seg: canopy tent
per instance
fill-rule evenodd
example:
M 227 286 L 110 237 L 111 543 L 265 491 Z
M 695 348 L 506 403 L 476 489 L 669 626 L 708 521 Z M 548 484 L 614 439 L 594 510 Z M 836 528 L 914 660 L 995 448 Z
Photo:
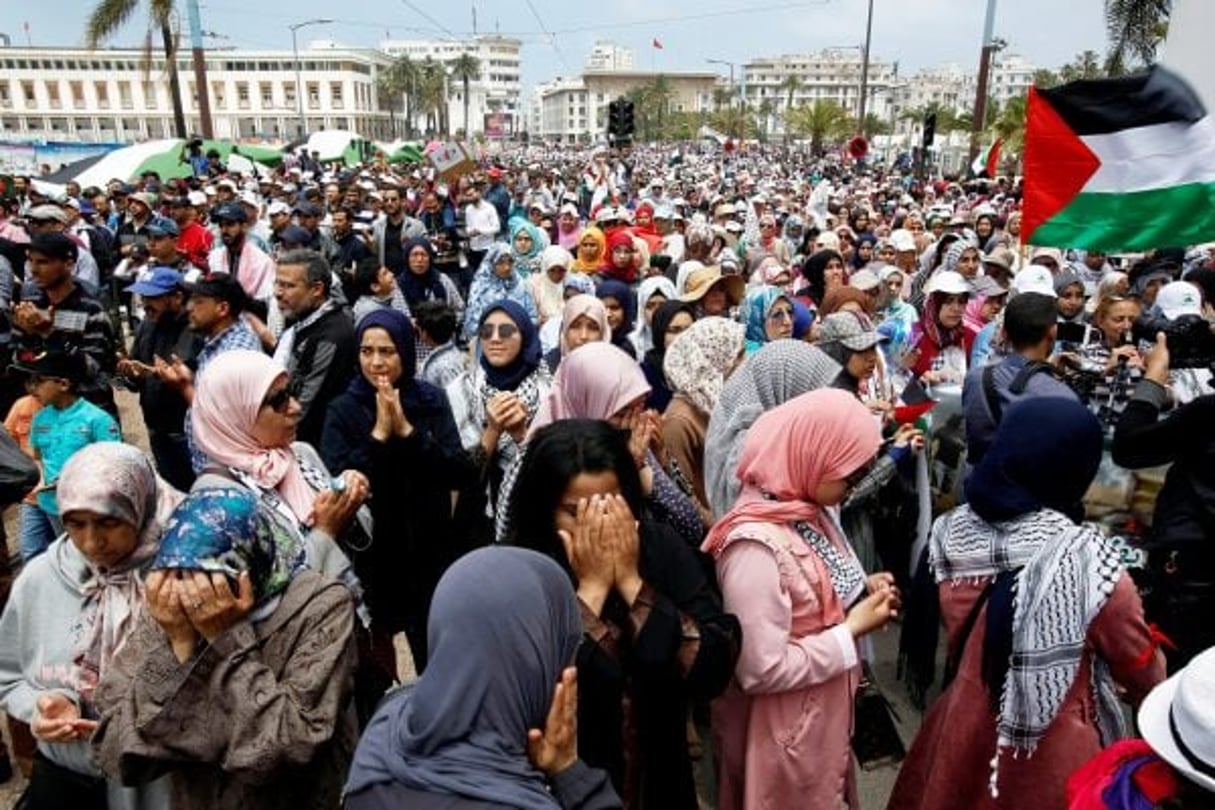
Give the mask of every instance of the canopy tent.
M 408 141 L 398 139 L 391 142 L 375 142 L 375 148 L 384 154 L 387 162 L 391 164 L 408 163 L 421 163 L 425 160 L 420 142 Z
M 299 147 L 310 153 L 316 152 L 319 160 L 325 163 L 340 161 L 346 165 L 351 166 L 364 162 L 364 153 L 369 157 L 376 147 L 374 143 L 365 139 L 357 133 L 345 130 L 326 130 L 311 134 L 306 141 L 296 141 L 286 145 L 288 149 Z
M 62 181 L 74 180 L 82 186 L 96 185 L 102 186 L 114 178 L 127 181 L 137 178 L 144 172 L 156 171 L 163 180 L 189 177 L 193 173 L 190 164 L 184 158 L 186 141 L 181 139 L 165 139 L 145 142 L 113 150 L 95 161 L 86 159 L 61 170 Z M 227 141 L 202 141 L 203 154 L 213 149 L 219 152 L 225 160 L 235 154 L 265 166 L 276 166 L 282 159 L 282 151 L 263 145 L 242 145 Z M 230 167 L 237 171 L 249 171 L 242 161 L 239 166 Z M 68 170 L 75 170 L 71 175 Z

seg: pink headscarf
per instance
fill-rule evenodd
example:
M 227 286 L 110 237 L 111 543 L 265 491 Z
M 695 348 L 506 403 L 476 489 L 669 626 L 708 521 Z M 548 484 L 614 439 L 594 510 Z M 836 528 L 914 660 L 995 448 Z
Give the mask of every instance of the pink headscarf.
M 276 490 L 302 524 L 312 525 L 314 492 L 303 477 L 291 447 L 266 448 L 258 444 L 252 433 L 264 399 L 274 382 L 289 372 L 265 354 L 248 350 L 231 350 L 220 354 L 208 365 L 197 389 L 192 408 L 192 424 L 195 438 L 200 449 L 210 460 L 247 474 L 262 487 Z
M 727 536 L 738 526 L 749 522 L 772 523 L 806 522 L 841 548 L 846 542 L 831 519 L 826 518 L 813 499 L 820 482 L 845 479 L 873 457 L 880 445 L 880 431 L 868 408 L 853 395 L 840 389 L 822 389 L 803 394 L 761 415 L 748 432 L 737 470 L 743 488 L 735 505 L 711 530 L 701 549 L 716 557 L 725 549 Z
M 595 296 L 587 294 L 579 294 L 572 297 L 565 302 L 562 314 L 560 338 L 560 348 L 563 358 L 572 351 L 567 343 L 566 333 L 570 326 L 581 316 L 585 315 L 598 323 L 601 331 L 600 341 L 610 342 L 612 335 L 612 331 L 607 319 L 606 310 L 601 300 Z
M 593 342 L 580 347 L 563 359 L 553 380 L 551 389 L 531 424 L 529 436 L 543 426 L 559 420 L 580 418 L 601 420 L 608 419 L 634 400 L 649 393 L 650 388 L 638 364 L 620 349 L 607 342 Z

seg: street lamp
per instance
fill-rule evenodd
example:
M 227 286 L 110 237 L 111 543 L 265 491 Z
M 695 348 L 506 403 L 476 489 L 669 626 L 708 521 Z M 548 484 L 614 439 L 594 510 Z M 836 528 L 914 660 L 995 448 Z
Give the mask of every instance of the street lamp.
M 317 18 L 289 25 L 292 37 L 293 55 L 297 95 L 297 108 L 299 123 L 300 137 L 306 137 L 306 128 L 301 77 L 301 67 L 299 57 L 297 39 L 297 31 L 302 28 L 315 25 L 331 24 L 333 20 L 325 18 Z
M 727 60 L 715 59 L 706 59 L 707 63 L 711 64 L 729 66 L 731 98 L 731 107 L 735 106 L 738 94 L 735 83 L 735 69 L 736 63 Z

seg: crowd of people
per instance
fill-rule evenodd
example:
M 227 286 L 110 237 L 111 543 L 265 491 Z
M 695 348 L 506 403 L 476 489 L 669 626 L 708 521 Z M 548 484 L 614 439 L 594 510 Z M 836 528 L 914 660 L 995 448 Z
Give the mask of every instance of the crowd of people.
M 889 808 L 1215 807 L 1215 630 L 1201 619 L 1215 604 L 1208 526 L 1213 525 L 1215 245 L 1168 247 L 1134 257 L 1027 245 L 1021 236 L 1021 181 L 932 179 L 771 146 L 737 151 L 687 144 L 634 150 L 513 148 L 457 175 L 375 161 L 348 167 L 290 153 L 276 171 L 244 176 L 203 158 L 176 179 L 150 173 L 87 189 L 21 177 L 0 206 L 1 473 L 37 472 L 17 495 L 19 571 L 6 569 L 0 633 L 0 695 L 13 741 L 0 773 L 26 775 L 25 808 L 166 808 L 858 808 L 857 761 L 873 758 L 873 693 L 874 631 L 900 627 L 900 673 L 925 722 L 905 753 L 898 738 L 887 758 L 902 760 Z M 1086 518 L 1086 494 L 1096 479 L 1172 464 L 1130 542 Z M 944 627 L 946 668 L 936 673 L 939 628 Z M 142 417 L 147 452 L 130 441 Z M 120 413 L 116 389 L 139 397 Z

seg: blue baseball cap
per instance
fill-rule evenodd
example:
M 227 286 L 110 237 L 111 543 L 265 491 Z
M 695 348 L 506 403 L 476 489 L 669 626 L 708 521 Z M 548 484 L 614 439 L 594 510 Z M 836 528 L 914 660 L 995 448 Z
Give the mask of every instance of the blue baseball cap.
M 181 273 L 169 267 L 160 266 L 153 269 L 151 276 L 126 287 L 124 291 L 148 297 L 156 297 L 171 293 L 181 288 L 183 277 Z
M 147 224 L 146 229 L 148 236 L 170 236 L 176 238 L 180 236 L 180 230 L 176 222 L 172 219 L 165 217 L 157 217 Z

